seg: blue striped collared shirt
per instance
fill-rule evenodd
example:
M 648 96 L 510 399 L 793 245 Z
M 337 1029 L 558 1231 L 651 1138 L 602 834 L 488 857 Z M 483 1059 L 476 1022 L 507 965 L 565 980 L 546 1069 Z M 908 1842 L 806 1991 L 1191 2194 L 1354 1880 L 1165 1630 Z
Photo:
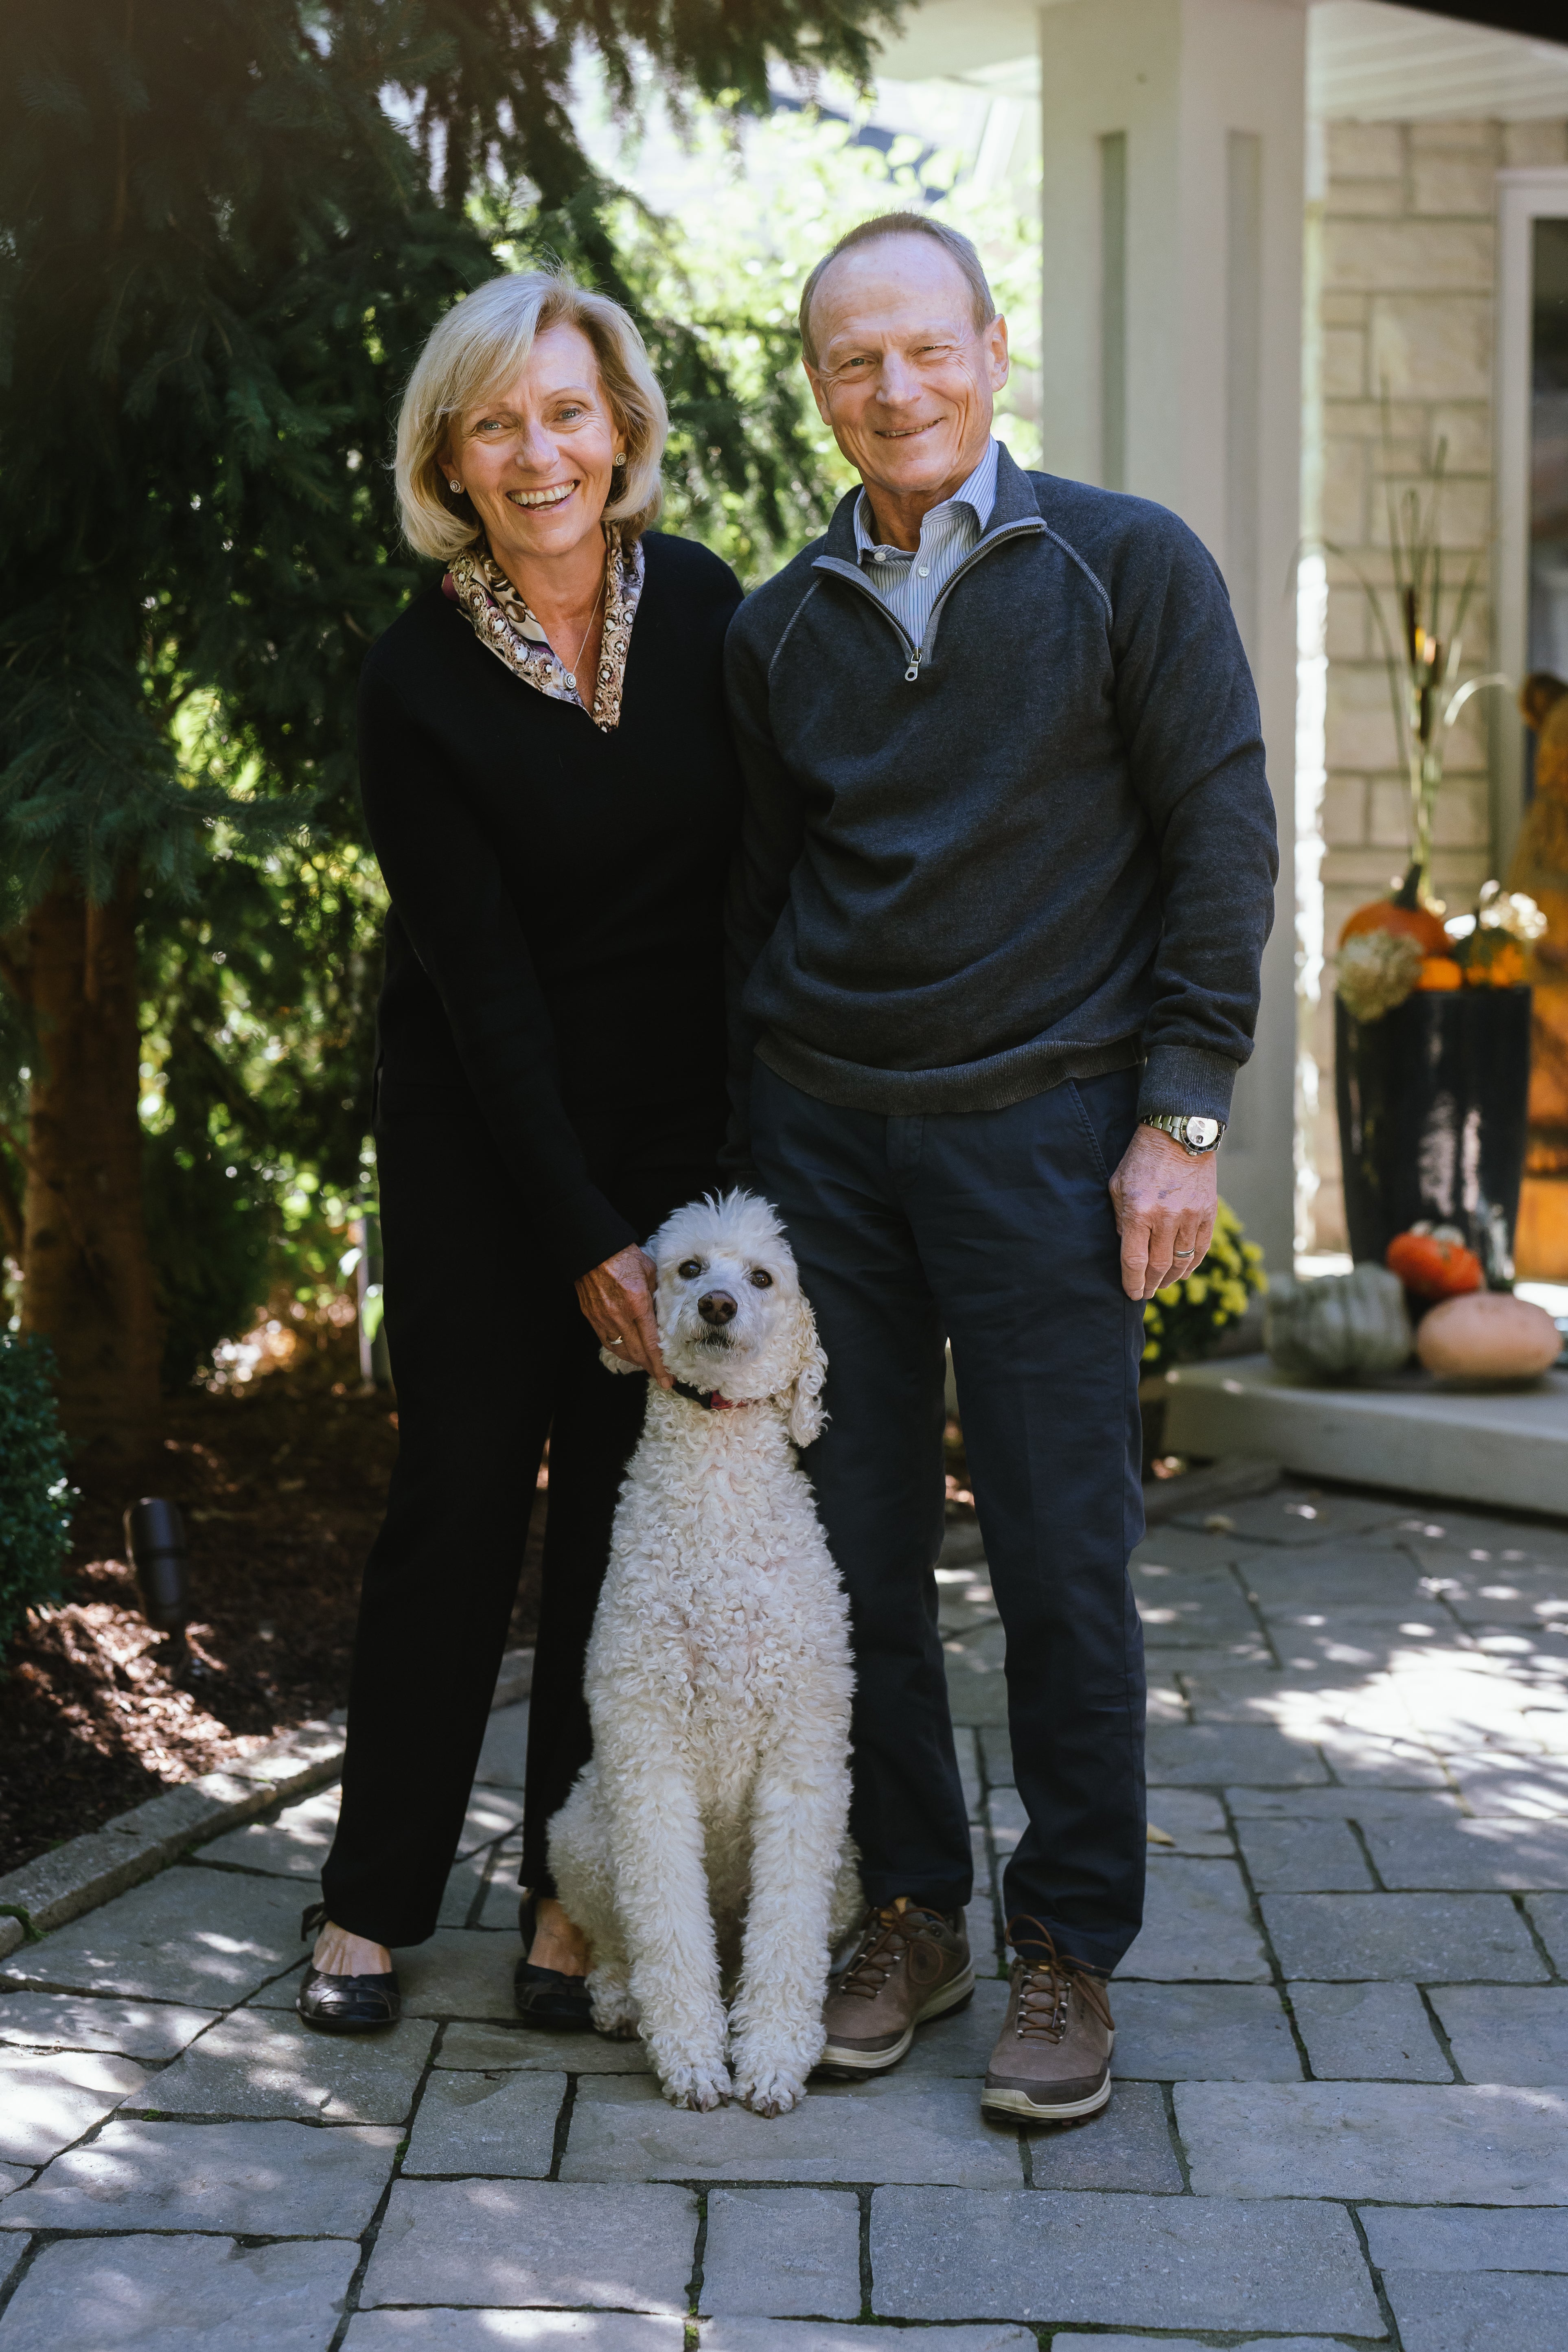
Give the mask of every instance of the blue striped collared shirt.
M 854 509 L 858 559 L 868 580 L 918 648 L 921 646 L 931 609 L 954 572 L 978 544 L 994 506 L 998 446 L 992 438 L 981 462 L 953 497 L 931 509 L 923 519 L 918 549 L 912 552 L 873 541 L 872 519 L 870 502 L 863 489 Z

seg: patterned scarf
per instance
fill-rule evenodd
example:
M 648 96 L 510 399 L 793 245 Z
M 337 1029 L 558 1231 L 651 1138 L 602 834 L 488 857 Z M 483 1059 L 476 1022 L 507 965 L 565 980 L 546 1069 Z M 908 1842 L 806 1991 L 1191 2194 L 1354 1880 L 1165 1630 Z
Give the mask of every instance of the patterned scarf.
M 507 574 L 482 547 L 456 557 L 443 582 L 444 592 L 461 607 L 481 642 L 518 677 L 552 698 L 572 702 L 586 709 L 576 679 L 552 650 L 544 631 Z M 618 725 L 631 633 L 643 586 L 645 565 L 640 540 L 626 550 L 617 524 L 604 525 L 606 546 L 605 610 L 591 718 L 600 731 L 612 731 Z

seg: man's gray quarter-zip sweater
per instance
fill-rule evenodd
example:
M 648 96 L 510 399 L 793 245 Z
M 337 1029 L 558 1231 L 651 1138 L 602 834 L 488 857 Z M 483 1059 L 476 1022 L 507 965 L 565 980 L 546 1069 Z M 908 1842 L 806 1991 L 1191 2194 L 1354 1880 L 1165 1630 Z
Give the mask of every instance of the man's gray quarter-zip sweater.
M 1275 820 L 1253 685 L 1218 568 L 1189 528 L 1156 504 L 1019 468 L 1003 448 L 988 528 L 939 596 L 917 646 L 876 594 L 856 562 L 853 490 L 838 505 L 826 533 L 740 606 L 726 639 L 727 688 L 744 781 L 742 832 L 727 901 L 737 1122 L 730 1155 L 742 1164 L 752 1055 L 819 1100 L 887 1115 L 1005 1108 L 1063 1080 L 1143 1063 L 1140 1109 L 1228 1118 L 1235 1073 L 1250 1053 L 1278 863 Z

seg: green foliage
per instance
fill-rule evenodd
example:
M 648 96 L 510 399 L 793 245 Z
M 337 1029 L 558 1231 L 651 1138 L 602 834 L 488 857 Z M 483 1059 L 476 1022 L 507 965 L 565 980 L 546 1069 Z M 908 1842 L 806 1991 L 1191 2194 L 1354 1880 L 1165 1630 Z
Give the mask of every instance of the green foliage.
M 0 856 L 17 908 L 68 863 L 99 898 L 128 863 L 189 892 L 220 817 L 258 846 L 293 826 L 310 805 L 343 799 L 352 780 L 353 692 L 363 647 L 394 614 L 416 576 L 397 556 L 383 450 L 396 381 L 439 309 L 492 265 L 478 230 L 435 205 L 377 91 L 437 55 L 410 15 L 351 6 L 311 18 L 292 0 L 144 0 L 136 13 L 101 0 L 20 0 L 8 19 L 8 72 L 0 84 L 0 292 L 5 321 L 0 457 Z M 222 694 L 228 758 L 188 732 L 193 695 Z
M 1260 1246 L 1244 1239 L 1244 1228 L 1224 1200 L 1219 1202 L 1210 1248 L 1194 1272 L 1162 1288 L 1144 1307 L 1145 1342 L 1142 1355 L 1144 1374 L 1163 1373 L 1177 1363 L 1196 1360 L 1210 1353 L 1226 1328 L 1246 1314 L 1253 1296 L 1267 1292 L 1268 1286 Z
M 150 911 L 152 999 L 144 1021 L 142 1111 L 147 1131 L 146 1195 L 149 1229 L 166 1325 L 163 1379 L 171 1390 L 211 1370 L 213 1347 L 244 1329 L 251 1311 L 282 1283 L 315 1304 L 345 1244 L 322 1221 L 314 1196 L 356 1197 L 364 1181 L 361 1157 L 369 1123 L 374 992 L 380 971 L 375 933 L 384 900 L 374 859 L 356 845 L 286 844 L 259 860 L 220 838 L 199 909 L 167 899 Z
M 149 1008 L 144 1024 L 142 1108 L 143 1121 L 155 1131 L 172 1126 L 189 1146 L 198 1136 L 263 1163 L 310 1159 L 336 1186 L 351 1187 L 358 1181 L 363 1139 L 369 1127 L 375 992 L 380 980 L 379 925 L 385 896 L 369 848 L 350 839 L 335 843 L 319 831 L 314 842 L 285 844 L 263 859 L 218 845 L 199 908 L 167 900 L 150 910 Z
M 220 1340 L 245 1328 L 268 1293 L 270 1204 L 263 1170 L 225 1159 L 222 1148 L 208 1141 L 185 1146 L 168 1131 L 148 1138 L 143 1153 L 144 1206 L 163 1323 L 163 1386 L 170 1391 L 186 1386 L 195 1374 L 211 1368 L 213 1349 Z
M 74 1492 L 66 1475 L 67 1448 L 59 1423 L 52 1381 L 52 1353 L 44 1342 L 0 1334 L 0 1649 L 9 1641 L 31 1606 L 50 1602 L 59 1597 L 61 1572 L 68 1545 Z
M 584 37 L 598 51 L 611 91 L 631 98 L 633 58 L 645 57 L 671 88 L 763 107 L 769 58 L 864 75 L 878 0 L 787 0 L 767 11 L 650 11 L 635 0 L 555 8 L 508 0 L 16 0 L 0 89 L 0 864 L 10 897 L 0 928 L 68 862 L 99 898 L 128 863 L 189 891 L 217 820 L 258 849 L 286 835 L 313 807 L 349 833 L 354 683 L 363 649 L 392 618 L 419 575 L 400 551 L 384 455 L 396 393 L 430 325 L 466 286 L 493 273 L 500 239 L 516 259 L 552 250 L 640 310 L 610 234 L 612 194 L 583 152 L 566 108 L 574 51 Z M 675 317 L 647 320 L 700 495 L 719 481 L 776 524 L 775 463 L 699 334 Z M 226 760 L 184 734 L 193 695 L 220 696 Z

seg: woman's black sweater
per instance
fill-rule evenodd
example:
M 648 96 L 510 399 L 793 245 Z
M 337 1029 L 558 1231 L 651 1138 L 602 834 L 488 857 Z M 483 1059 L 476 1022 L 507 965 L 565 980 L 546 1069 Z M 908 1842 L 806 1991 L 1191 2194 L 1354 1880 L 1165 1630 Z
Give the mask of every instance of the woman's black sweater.
M 505 667 L 437 585 L 419 596 L 374 646 L 363 671 L 359 719 L 362 789 L 368 828 L 390 895 L 377 1045 L 378 1114 L 449 1115 L 477 1100 L 531 1223 L 518 1242 L 574 1277 L 641 1237 L 613 1201 L 616 1171 L 645 1158 L 643 1142 L 681 1124 L 722 1133 L 724 1052 L 722 896 L 738 820 L 739 782 L 724 705 L 721 647 L 742 591 L 728 566 L 697 543 L 649 532 L 617 729 L 603 734 L 577 705 L 551 699 Z

